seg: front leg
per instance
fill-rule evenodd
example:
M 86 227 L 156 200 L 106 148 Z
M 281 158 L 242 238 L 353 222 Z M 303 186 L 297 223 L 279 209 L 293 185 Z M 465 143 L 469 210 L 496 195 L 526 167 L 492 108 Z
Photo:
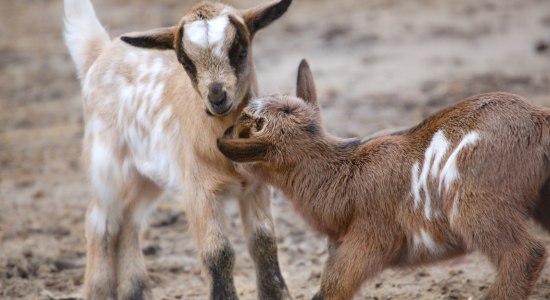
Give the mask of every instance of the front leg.
M 383 247 L 362 241 L 354 240 L 349 240 L 340 244 L 334 241 L 329 240 L 329 257 L 325 268 L 322 274 L 320 291 L 313 297 L 313 300 L 339 300 L 352 299 L 354 295 L 359 289 L 363 282 L 381 272 L 383 268 L 384 254 L 382 253 Z
M 254 182 L 246 186 L 239 200 L 240 208 L 249 251 L 253 259 L 255 265 L 258 291 L 258 299 L 292 299 L 289 293 L 279 267 L 277 252 L 276 238 L 270 208 L 271 197 L 269 189 L 267 185 L 258 182 Z
M 235 259 L 234 251 L 222 228 L 224 216 L 220 203 L 222 197 L 212 192 L 198 184 L 189 184 L 188 186 L 192 189 L 189 194 L 191 196 L 186 203 L 187 210 L 187 214 L 194 236 L 205 274 L 210 285 L 210 294 L 209 299 L 216 300 L 234 300 L 238 299 L 237 293 L 234 285 L 233 270 Z

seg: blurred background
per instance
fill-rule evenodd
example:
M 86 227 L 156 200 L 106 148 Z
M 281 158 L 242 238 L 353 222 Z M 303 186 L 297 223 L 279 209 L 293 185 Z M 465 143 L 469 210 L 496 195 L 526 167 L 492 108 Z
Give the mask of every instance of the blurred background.
M 293 92 L 297 67 L 301 58 L 307 58 L 316 77 L 326 125 L 332 133 L 342 136 L 364 136 L 384 128 L 411 126 L 438 110 L 469 95 L 496 90 L 517 93 L 536 103 L 550 107 L 550 0 L 412 0 L 408 1 L 370 0 L 295 0 L 287 14 L 257 35 L 255 42 L 255 58 L 261 93 Z M 83 217 L 91 195 L 80 159 L 83 128 L 79 83 L 62 38 L 62 0 L 17 0 L 0 2 L 0 299 L 76 299 L 83 280 L 85 257 Z M 184 213 L 173 195 L 166 195 L 152 216 L 142 244 L 157 299 L 206 299 L 207 292 Z M 436 265 L 407 270 L 388 270 L 365 285 L 357 299 L 478 299 L 493 279 L 492 269 L 485 259 L 475 254 Z M 298 218 L 287 201 L 275 192 L 274 209 L 283 274 L 295 299 L 309 299 L 316 290 L 326 256 L 325 241 Z M 196 1 L 184 0 L 94 0 L 94 4 L 99 18 L 113 37 L 122 33 L 175 24 Z M 242 299 L 255 299 L 254 271 L 244 243 L 238 211 L 229 204 L 227 230 L 238 255 L 235 270 L 236 285 Z M 550 269 L 548 265 L 537 284 L 532 299 L 550 298 Z M 227 0 L 237 8 L 256 6 L 261 1 Z M 532 230 L 550 249 L 550 236 L 533 226 Z

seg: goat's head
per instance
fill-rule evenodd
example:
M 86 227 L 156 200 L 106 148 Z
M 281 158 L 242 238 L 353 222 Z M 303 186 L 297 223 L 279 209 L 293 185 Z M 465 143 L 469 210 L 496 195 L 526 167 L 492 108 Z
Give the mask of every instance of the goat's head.
M 125 35 L 120 38 L 124 41 L 138 47 L 158 49 L 173 49 L 191 80 L 195 89 L 204 101 L 207 114 L 224 116 L 236 110 L 249 91 L 251 83 L 255 78 L 251 77 L 253 70 L 253 61 L 251 47 L 252 40 L 256 32 L 265 27 L 285 13 L 292 0 L 280 0 L 254 8 L 245 10 L 238 10 L 221 3 L 202 2 L 195 6 L 189 13 L 185 15 L 177 26 L 155 29 L 150 31 Z
M 217 145 L 220 151 L 228 158 L 236 162 L 252 162 L 265 163 L 272 165 L 280 165 L 290 163 L 302 157 L 302 151 L 316 151 L 311 147 L 322 138 L 323 130 L 320 114 L 320 107 L 317 101 L 314 80 L 307 63 L 304 59 L 299 67 L 297 85 L 297 97 L 278 95 L 267 96 L 254 99 L 243 111 L 233 126 L 229 127 L 222 138 L 218 139 Z

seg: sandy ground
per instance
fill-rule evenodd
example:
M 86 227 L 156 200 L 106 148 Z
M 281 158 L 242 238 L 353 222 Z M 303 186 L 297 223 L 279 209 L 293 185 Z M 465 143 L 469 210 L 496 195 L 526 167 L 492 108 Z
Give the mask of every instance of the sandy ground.
M 544 50 L 550 40 L 550 1 L 546 0 L 414 0 L 410 1 L 368 0 L 296 0 L 287 15 L 258 36 L 254 47 L 261 90 L 265 93 L 293 90 L 296 67 L 302 57 L 308 58 L 316 76 L 328 130 L 342 136 L 363 136 L 388 127 L 411 126 L 437 110 L 466 96 L 481 92 L 501 90 L 517 93 L 539 104 L 550 106 L 550 50 Z M 91 193 L 79 158 L 83 124 L 78 81 L 61 37 L 62 0 L 19 0 L 0 2 L 0 299 L 76 299 L 83 280 L 85 253 L 83 233 L 83 216 Z M 205 299 L 207 292 L 184 213 L 173 195 L 166 195 L 154 213 L 143 236 L 143 248 L 157 299 Z M 388 270 L 365 284 L 358 299 L 478 299 L 493 279 L 493 270 L 484 258 L 474 254 L 435 265 L 405 270 Z M 276 192 L 273 206 L 278 237 L 280 261 L 284 276 L 295 299 L 309 299 L 317 288 L 326 254 L 324 239 L 313 231 L 293 212 L 289 203 Z M 98 16 L 113 35 L 173 24 L 192 5 L 194 1 L 174 0 L 95 0 Z M 252 262 L 245 249 L 240 219 L 234 203 L 228 203 L 227 231 L 238 254 L 235 272 L 236 285 L 242 299 L 256 299 Z M 550 299 L 550 265 L 544 269 L 531 299 Z M 550 236 L 533 225 L 531 230 L 550 248 Z M 237 7 L 250 7 L 257 2 L 251 0 L 229 1 Z

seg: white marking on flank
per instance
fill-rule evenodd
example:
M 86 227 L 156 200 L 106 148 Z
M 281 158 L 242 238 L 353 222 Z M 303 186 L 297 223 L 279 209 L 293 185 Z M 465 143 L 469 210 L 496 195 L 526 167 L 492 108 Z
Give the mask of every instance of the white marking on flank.
M 479 138 L 479 134 L 475 131 L 467 134 L 462 140 L 449 157 L 446 163 L 441 171 L 439 181 L 439 191 L 441 194 L 442 188 L 442 184 L 445 183 L 445 189 L 448 190 L 452 183 L 458 179 L 459 175 L 457 167 L 457 157 L 459 152 L 466 146 L 475 142 Z
M 458 214 L 458 208 L 460 197 L 460 192 L 457 192 L 453 201 L 452 207 L 450 213 L 449 222 L 450 220 L 450 222 L 451 227 L 454 223 Z
M 441 246 L 438 245 L 427 232 L 423 229 L 422 228 L 420 232 L 422 239 L 423 243 L 428 250 L 433 254 L 437 254 L 442 252 Z
M 441 130 L 434 134 L 430 144 L 425 152 L 423 164 L 421 170 L 419 170 L 419 161 L 414 163 L 411 170 L 411 192 L 414 202 L 414 208 L 417 209 L 424 198 L 424 215 L 430 221 L 434 213 L 431 206 L 432 196 L 428 188 L 428 179 L 438 181 L 438 193 L 440 197 L 444 187 L 447 192 L 452 184 L 459 179 L 459 174 L 457 166 L 458 153 L 468 145 L 472 144 L 479 139 L 479 134 L 475 131 L 466 134 L 448 157 L 443 166 L 443 159 L 450 148 L 450 144 Z M 459 194 L 456 194 L 451 212 L 450 221 L 453 223 L 457 213 Z M 435 216 L 440 215 L 440 212 L 435 211 Z M 424 192 L 422 196 L 421 191 Z
M 414 246 L 418 249 L 422 246 L 428 249 L 428 251 L 432 253 L 433 254 L 440 254 L 443 252 L 443 248 L 435 242 L 428 232 L 427 233 L 424 229 L 420 229 L 420 234 L 413 234 L 413 242 Z
M 413 165 L 412 172 L 412 193 L 414 197 L 415 208 L 417 208 L 421 200 L 420 194 L 420 190 L 423 190 L 425 199 L 424 208 L 424 213 L 427 219 L 430 220 L 432 216 L 431 203 L 431 198 L 428 187 L 428 179 L 430 174 L 434 177 L 436 177 L 439 166 L 442 159 L 449 147 L 449 143 L 445 137 L 442 131 L 438 131 L 434 135 L 430 144 L 426 150 L 424 157 L 424 160 L 420 176 L 418 174 L 419 163 L 417 162 Z
M 420 203 L 421 199 L 420 192 L 419 173 L 419 164 L 420 163 L 416 162 L 413 164 L 412 171 L 412 192 L 414 199 L 414 208 L 417 209 Z

